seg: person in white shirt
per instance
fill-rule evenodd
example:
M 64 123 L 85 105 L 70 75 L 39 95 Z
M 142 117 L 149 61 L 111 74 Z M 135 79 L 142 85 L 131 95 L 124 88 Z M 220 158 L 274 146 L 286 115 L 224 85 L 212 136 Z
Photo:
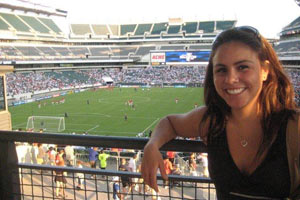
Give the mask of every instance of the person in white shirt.
M 74 166 L 74 159 L 75 157 L 74 150 L 73 146 L 67 145 L 64 150 L 65 150 L 67 165 L 70 166 Z
M 132 158 L 131 157 L 128 163 L 128 171 L 132 172 L 136 172 L 137 168 L 136 166 L 137 154 L 134 154 Z M 129 191 L 132 191 L 133 188 L 135 188 L 135 186 L 138 180 L 138 178 L 132 178 L 131 185 L 131 189 L 130 187 Z
M 134 172 L 136 172 L 136 166 L 137 154 L 133 154 L 135 155 L 131 158 L 130 159 L 128 165 L 129 171 Z

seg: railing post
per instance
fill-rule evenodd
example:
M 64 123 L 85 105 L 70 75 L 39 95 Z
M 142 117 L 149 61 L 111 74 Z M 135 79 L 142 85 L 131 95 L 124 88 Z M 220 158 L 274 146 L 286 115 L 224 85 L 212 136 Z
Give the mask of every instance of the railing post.
M 10 141 L 4 141 L 0 140 L 0 174 L 1 178 L 0 189 L 0 199 L 4 199 L 19 200 L 21 199 L 20 184 L 18 166 L 17 168 L 18 160 L 16 150 L 15 143 Z

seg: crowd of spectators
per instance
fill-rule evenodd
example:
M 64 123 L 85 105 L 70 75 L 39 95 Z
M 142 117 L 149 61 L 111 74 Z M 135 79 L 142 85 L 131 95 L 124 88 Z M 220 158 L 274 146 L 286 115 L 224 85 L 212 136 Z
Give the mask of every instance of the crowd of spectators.
M 8 96 L 37 92 L 38 91 L 49 90 L 56 88 L 60 89 L 62 88 L 98 84 L 103 83 L 103 77 L 111 77 L 115 84 L 145 84 L 180 83 L 186 84 L 191 83 L 203 83 L 205 72 L 205 68 L 201 67 L 150 67 L 146 68 L 132 68 L 120 70 L 119 68 L 92 69 L 88 70 L 59 71 L 45 72 L 38 72 L 12 73 L 7 75 L 7 92 Z
M 144 83 L 155 84 L 170 83 L 168 84 L 175 83 L 186 83 L 184 84 L 193 83 L 203 83 L 205 74 L 205 68 L 203 67 L 192 67 L 175 66 L 171 67 L 150 67 L 143 69 L 139 68 L 135 69 L 131 69 L 123 70 L 121 74 L 122 79 L 120 81 L 124 83 Z
M 171 84 L 178 83 L 182 84 L 197 83 L 203 84 L 205 73 L 205 67 L 181 66 L 174 66 L 172 67 L 162 66 L 157 67 L 120 69 L 120 68 L 89 69 L 83 70 L 41 72 L 11 73 L 7 75 L 7 94 L 10 96 L 41 91 L 50 91 L 51 89 L 58 88 L 58 89 L 77 86 L 81 87 L 89 85 L 104 83 L 103 77 L 110 77 L 114 82 L 114 84 L 146 84 L 151 85 L 156 84 Z M 294 86 L 298 105 L 300 101 L 300 71 L 296 68 L 285 68 Z
M 295 98 L 298 105 L 299 107 L 300 105 L 300 70 L 296 68 L 291 68 L 287 69 L 286 67 L 286 71 L 290 78 L 290 80 L 291 80 L 294 87 L 295 93 Z

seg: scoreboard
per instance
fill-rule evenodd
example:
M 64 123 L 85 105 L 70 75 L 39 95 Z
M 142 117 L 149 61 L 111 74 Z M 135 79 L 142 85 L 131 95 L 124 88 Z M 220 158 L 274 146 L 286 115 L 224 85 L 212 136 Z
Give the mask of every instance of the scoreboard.
M 151 52 L 150 55 L 151 57 L 150 62 L 152 66 L 159 65 L 163 65 L 190 64 L 207 64 L 209 60 L 209 57 L 211 52 L 209 51 L 168 51 L 164 52 Z

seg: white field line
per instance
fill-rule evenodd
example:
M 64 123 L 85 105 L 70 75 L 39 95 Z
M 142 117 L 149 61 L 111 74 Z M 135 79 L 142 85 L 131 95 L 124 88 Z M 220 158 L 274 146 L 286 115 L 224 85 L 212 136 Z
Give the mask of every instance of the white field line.
M 21 123 L 13 126 L 15 128 L 17 128 L 26 124 L 27 126 L 27 122 L 23 122 L 25 123 Z
M 87 132 L 97 128 L 98 127 L 100 126 L 98 125 L 86 131 Z
M 142 133 L 146 133 L 144 132 L 149 128 L 160 119 L 158 118 L 148 126 Z

